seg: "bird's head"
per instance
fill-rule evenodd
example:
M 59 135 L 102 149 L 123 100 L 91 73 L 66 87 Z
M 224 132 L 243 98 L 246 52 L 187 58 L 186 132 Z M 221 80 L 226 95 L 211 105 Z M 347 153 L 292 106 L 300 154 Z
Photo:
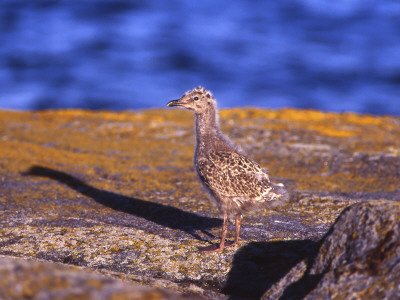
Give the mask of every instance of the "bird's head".
M 212 109 L 215 110 L 216 106 L 216 102 L 211 92 L 200 86 L 199 86 L 185 93 L 180 99 L 169 101 L 166 106 L 172 107 L 176 106 L 188 109 L 193 111 L 198 114 L 201 114 Z

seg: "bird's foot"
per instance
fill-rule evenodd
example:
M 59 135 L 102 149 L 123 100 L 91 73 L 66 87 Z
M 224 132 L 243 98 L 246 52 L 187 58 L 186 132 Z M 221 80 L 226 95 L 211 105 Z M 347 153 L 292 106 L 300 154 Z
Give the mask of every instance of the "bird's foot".
M 212 252 L 223 251 L 223 249 L 229 247 L 238 245 L 236 244 L 238 243 L 230 242 L 225 242 L 223 246 L 221 248 L 220 244 L 214 244 L 204 247 L 199 247 L 197 248 L 199 252 Z

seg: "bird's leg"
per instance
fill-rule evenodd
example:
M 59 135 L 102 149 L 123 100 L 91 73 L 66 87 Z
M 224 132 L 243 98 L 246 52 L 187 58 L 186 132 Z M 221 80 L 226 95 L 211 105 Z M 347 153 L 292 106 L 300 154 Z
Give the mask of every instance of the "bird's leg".
M 242 217 L 239 213 L 236 217 L 235 224 L 235 240 L 233 244 L 233 246 L 239 245 L 238 244 L 239 240 L 240 230 L 241 225 Z
M 220 245 L 218 250 L 221 251 L 224 249 L 225 241 L 228 229 L 228 217 L 227 213 L 224 213 L 223 218 L 222 234 L 221 239 Z
M 233 244 L 228 244 L 225 246 L 225 239 L 227 234 L 228 228 L 228 217 L 227 213 L 224 213 L 223 217 L 223 221 L 222 232 L 221 241 L 219 245 L 215 244 L 209 246 L 203 247 L 198 247 L 198 250 L 202 252 L 208 252 L 221 251 L 225 248 L 224 247 L 228 247 L 232 245 Z

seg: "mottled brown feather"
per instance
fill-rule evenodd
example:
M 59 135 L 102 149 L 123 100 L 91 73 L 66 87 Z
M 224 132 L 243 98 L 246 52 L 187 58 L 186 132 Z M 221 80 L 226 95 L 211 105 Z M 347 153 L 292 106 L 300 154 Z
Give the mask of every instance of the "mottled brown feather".
M 219 151 L 210 153 L 207 157 L 200 160 L 197 166 L 199 175 L 207 186 L 209 187 L 214 194 L 220 197 L 234 197 L 251 198 L 256 201 L 268 201 L 268 194 L 272 192 L 273 187 L 270 182 L 268 176 L 258 164 L 244 156 L 238 153 L 232 152 Z
M 263 208 L 275 208 L 287 201 L 289 196 L 282 184 L 275 184 L 270 181 L 266 170 L 247 157 L 244 151 L 233 143 L 220 131 L 217 104 L 211 93 L 202 87 L 197 87 L 186 93 L 179 99 L 168 102 L 167 106 L 175 106 L 189 109 L 195 113 L 196 146 L 194 156 L 194 163 L 199 179 L 212 200 L 221 212 L 223 216 L 221 243 L 217 246 L 213 245 L 199 248 L 200 251 L 222 251 L 225 246 L 225 240 L 228 229 L 228 216 L 234 216 L 236 233 L 233 245 L 238 245 L 242 214 L 251 211 Z

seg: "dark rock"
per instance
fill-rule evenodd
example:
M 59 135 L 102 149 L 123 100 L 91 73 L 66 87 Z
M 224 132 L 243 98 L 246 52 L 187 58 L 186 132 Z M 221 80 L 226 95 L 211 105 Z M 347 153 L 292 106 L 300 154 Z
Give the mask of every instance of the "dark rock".
M 344 210 L 322 240 L 321 245 L 316 253 L 301 261 L 263 295 L 263 299 L 391 299 L 396 299 L 400 294 L 400 203 L 385 201 L 372 201 L 368 202 L 355 204 Z

